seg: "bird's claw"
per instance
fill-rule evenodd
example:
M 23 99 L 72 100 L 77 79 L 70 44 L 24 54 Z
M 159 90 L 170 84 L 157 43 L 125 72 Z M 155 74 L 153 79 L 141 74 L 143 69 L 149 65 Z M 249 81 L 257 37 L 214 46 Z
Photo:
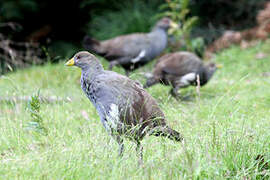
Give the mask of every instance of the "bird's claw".
M 181 97 L 179 93 L 173 89 L 170 91 L 170 94 L 177 100 L 181 100 Z
M 109 70 L 112 70 L 113 67 L 119 64 L 117 61 L 111 61 L 109 65 Z

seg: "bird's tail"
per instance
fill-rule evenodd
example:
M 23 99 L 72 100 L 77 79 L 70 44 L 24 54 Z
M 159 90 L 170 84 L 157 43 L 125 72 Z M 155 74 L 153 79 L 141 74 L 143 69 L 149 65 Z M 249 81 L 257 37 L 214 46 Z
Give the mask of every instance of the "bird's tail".
M 179 141 L 178 142 L 183 140 L 183 139 L 182 135 L 178 132 L 167 126 L 159 128 L 157 130 L 151 133 L 151 135 L 160 136 L 168 137 L 170 139 L 175 141 Z
M 100 55 L 103 55 L 104 53 L 101 46 L 99 41 L 86 35 L 83 39 L 83 42 L 82 43 L 84 48 L 90 51 Z

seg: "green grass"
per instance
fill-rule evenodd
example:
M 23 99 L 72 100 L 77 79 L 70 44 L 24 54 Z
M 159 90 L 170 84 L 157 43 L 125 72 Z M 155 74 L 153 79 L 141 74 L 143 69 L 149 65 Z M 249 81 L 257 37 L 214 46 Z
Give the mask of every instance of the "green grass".
M 5 75 L 0 77 L 0 97 L 13 96 L 30 96 L 40 91 L 41 96 L 49 96 L 70 97 L 72 102 L 42 103 L 40 109 L 40 115 L 43 121 L 43 125 L 47 130 L 47 135 L 26 129 L 27 125 L 32 121 L 28 107 L 27 102 L 0 102 L 0 179 L 155 179 L 269 179 L 270 173 L 269 167 L 264 169 L 255 160 L 258 155 L 264 155 L 264 161 L 270 163 L 270 77 L 264 76 L 264 72 L 270 72 L 270 42 L 263 43 L 259 43 L 254 47 L 243 50 L 237 47 L 226 50 L 217 55 L 216 62 L 223 64 L 223 68 L 218 70 L 209 83 L 201 89 L 201 94 L 199 99 L 194 86 L 180 91 L 182 95 L 191 97 L 189 101 L 178 102 L 167 94 L 171 88 L 160 85 L 153 86 L 147 90 L 157 99 L 160 106 L 166 115 L 168 124 L 183 134 L 186 143 L 177 143 L 163 138 L 147 137 L 142 141 L 144 148 L 144 168 L 138 168 L 135 146 L 132 142 L 125 141 L 125 151 L 122 160 L 117 157 L 118 146 L 107 134 L 102 126 L 95 110 L 80 88 L 79 79 L 81 71 L 77 68 L 65 68 L 62 63 L 54 65 L 48 64 L 42 67 L 34 67 Z M 153 62 L 132 74 L 131 78 L 145 82 L 140 72 L 150 70 L 154 63 Z M 266 57 L 262 59 L 256 59 L 256 54 L 260 52 L 265 53 Z M 117 68 L 113 70 L 123 73 L 123 69 Z M 102 61 L 107 68 L 107 64 L 103 59 Z

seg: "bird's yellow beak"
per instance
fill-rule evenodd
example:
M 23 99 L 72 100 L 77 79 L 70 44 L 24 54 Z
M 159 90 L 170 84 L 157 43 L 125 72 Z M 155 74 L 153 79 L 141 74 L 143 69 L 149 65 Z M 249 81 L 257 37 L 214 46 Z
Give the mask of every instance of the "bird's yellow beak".
M 171 35 L 176 31 L 177 31 L 178 28 L 179 30 L 179 25 L 173 21 L 170 21 L 170 27 L 168 31 L 168 34 Z
M 219 69 L 223 67 L 223 65 L 222 64 L 218 64 L 215 66 Z
M 172 21 L 170 21 L 170 27 L 174 29 L 177 29 L 179 27 L 178 24 Z
M 74 58 L 71 59 L 67 62 L 64 64 L 67 66 L 73 66 L 74 64 Z

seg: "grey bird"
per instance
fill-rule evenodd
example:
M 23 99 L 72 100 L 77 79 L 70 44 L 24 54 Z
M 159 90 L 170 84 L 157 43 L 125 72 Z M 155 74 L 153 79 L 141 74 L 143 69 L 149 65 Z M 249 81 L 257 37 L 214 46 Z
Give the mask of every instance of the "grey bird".
M 202 60 L 194 54 L 189 52 L 182 51 L 182 52 L 169 53 L 161 57 L 157 62 L 155 66 L 152 74 L 148 75 L 146 83 L 143 88 L 147 88 L 155 84 L 160 83 L 166 85 L 170 85 L 173 87 L 170 92 L 173 97 L 180 98 L 178 91 L 180 88 L 184 88 L 192 85 L 197 86 L 199 81 L 200 86 L 205 85 L 211 78 L 215 72 L 217 68 L 221 67 L 221 65 L 217 65 L 214 63 L 203 64 Z
M 170 27 L 175 28 L 179 26 L 168 18 L 163 18 L 159 20 L 150 33 L 137 33 L 126 35 L 119 36 L 112 39 L 101 41 L 96 40 L 85 35 L 83 42 L 83 46 L 88 50 L 102 56 L 110 62 L 109 70 L 112 70 L 113 66 L 117 65 L 121 65 L 125 70 L 127 76 L 130 71 L 135 69 L 147 63 L 152 60 L 156 57 L 160 55 L 167 45 L 167 32 Z
M 103 125 L 109 134 L 116 140 L 119 145 L 119 155 L 122 156 L 124 147 L 123 142 L 123 136 L 132 140 L 138 145 L 136 149 L 139 156 L 139 163 L 142 164 L 142 147 L 140 142 L 145 135 L 165 136 L 176 141 L 181 141 L 182 139 L 181 135 L 166 124 L 165 117 L 163 113 L 154 99 L 154 98 L 143 89 L 141 84 L 127 77 L 111 71 L 104 70 L 103 67 L 97 58 L 93 55 L 86 51 L 76 53 L 73 58 L 66 63 L 67 66 L 72 66 L 74 65 L 82 69 L 81 80 L 81 88 L 97 110 L 98 114 Z

